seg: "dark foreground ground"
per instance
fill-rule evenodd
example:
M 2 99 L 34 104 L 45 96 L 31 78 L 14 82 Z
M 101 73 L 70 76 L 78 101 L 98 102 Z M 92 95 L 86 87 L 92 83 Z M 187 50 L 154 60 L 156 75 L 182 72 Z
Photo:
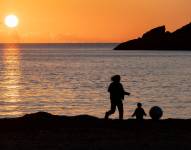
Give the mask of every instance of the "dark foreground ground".
M 0 149 L 3 150 L 73 150 L 71 149 L 83 150 L 87 149 L 96 150 L 135 150 L 139 149 L 144 150 L 158 150 L 171 149 L 175 150 L 178 149 L 182 150 L 186 149 L 191 150 L 191 120 L 186 120 L 170 119 L 157 121 L 147 120 L 141 123 L 134 120 L 126 120 L 122 121 L 118 120 L 109 120 L 107 121 L 90 116 L 85 115 L 72 117 L 60 116 L 54 116 L 50 114 L 41 112 L 40 113 L 30 114 L 20 118 L 10 119 L 0 119 Z

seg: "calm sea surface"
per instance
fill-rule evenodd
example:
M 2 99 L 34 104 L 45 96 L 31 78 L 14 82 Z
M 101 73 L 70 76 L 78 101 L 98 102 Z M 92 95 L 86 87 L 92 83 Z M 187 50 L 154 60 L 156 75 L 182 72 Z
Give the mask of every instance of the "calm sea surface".
M 68 44 L 64 45 L 28 45 L 0 46 L 0 118 L 21 116 L 25 114 L 40 111 L 46 111 L 54 114 L 65 115 L 72 115 L 87 114 L 96 116 L 100 118 L 104 116 L 105 111 L 109 109 L 110 105 L 109 100 L 109 95 L 107 92 L 107 88 L 110 82 L 110 77 L 115 74 L 120 74 L 122 78 L 122 82 L 125 89 L 132 94 L 124 99 L 125 114 L 125 118 L 130 118 L 136 106 L 136 102 L 142 102 L 147 114 L 151 107 L 156 105 L 162 107 L 164 112 L 164 118 L 191 118 L 191 52 L 185 51 L 113 51 L 114 44 L 109 45 L 105 44 L 98 45 L 94 44 Z M 114 118 L 118 116 L 118 112 L 112 117 Z

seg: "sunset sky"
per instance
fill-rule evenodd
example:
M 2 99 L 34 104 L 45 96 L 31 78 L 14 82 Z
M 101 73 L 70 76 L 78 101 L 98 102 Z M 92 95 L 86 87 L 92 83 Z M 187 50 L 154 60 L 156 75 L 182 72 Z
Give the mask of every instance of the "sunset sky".
M 191 22 L 191 0 L 0 0 L 0 43 L 5 42 L 122 42 L 139 36 L 149 29 L 162 25 L 166 25 L 167 30 L 173 31 L 185 24 Z M 15 14 L 19 19 L 19 26 L 15 28 L 8 28 L 4 23 L 4 17 L 10 14 Z

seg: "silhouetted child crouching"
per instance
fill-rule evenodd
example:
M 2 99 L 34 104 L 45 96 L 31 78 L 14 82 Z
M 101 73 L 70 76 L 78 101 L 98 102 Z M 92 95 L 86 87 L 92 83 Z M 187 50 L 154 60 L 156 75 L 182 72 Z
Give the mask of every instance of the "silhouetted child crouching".
M 137 103 L 137 107 L 135 111 L 132 116 L 132 117 L 136 116 L 136 119 L 139 120 L 143 120 L 143 117 L 147 115 L 146 114 L 143 108 L 142 109 L 142 104 L 141 103 Z

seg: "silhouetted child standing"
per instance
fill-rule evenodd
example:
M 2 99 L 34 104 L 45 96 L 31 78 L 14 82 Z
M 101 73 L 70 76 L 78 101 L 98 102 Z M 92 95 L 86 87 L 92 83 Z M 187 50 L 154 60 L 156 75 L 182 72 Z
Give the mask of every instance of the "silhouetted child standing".
M 130 93 L 124 91 L 124 89 L 121 83 L 120 82 L 120 75 L 113 75 L 115 76 L 111 77 L 112 83 L 110 84 L 108 88 L 108 92 L 110 93 L 111 109 L 105 113 L 105 119 L 108 119 L 110 115 L 115 113 L 116 107 L 118 108 L 119 114 L 119 119 L 123 119 L 123 103 L 122 101 L 124 100 L 124 96 L 126 95 L 130 95 Z
M 142 109 L 142 104 L 141 103 L 137 103 L 137 107 L 134 113 L 133 113 L 132 117 L 136 116 L 136 119 L 139 120 L 143 120 L 143 116 L 146 116 L 146 114 L 143 108 Z

